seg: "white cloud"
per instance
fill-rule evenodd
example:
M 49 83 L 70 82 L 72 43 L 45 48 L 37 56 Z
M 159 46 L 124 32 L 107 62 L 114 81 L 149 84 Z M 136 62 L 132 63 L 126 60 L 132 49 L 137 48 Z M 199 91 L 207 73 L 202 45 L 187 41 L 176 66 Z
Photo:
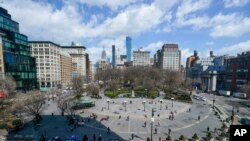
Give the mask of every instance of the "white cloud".
M 131 4 L 138 3 L 136 2 L 140 2 L 143 0 L 74 0 L 76 1 L 80 2 L 78 3 L 87 4 L 89 6 L 96 6 L 101 7 L 106 6 L 113 10 L 117 10 L 118 8 L 122 8 L 127 6 Z
M 163 41 L 156 41 L 158 42 L 151 43 L 145 46 L 143 49 L 147 51 L 150 51 L 151 55 L 154 55 L 155 54 L 157 50 L 161 49 L 164 43 Z
M 182 48 L 181 51 L 181 63 L 184 67 L 186 64 L 186 59 L 192 55 L 193 55 L 193 51 L 190 50 L 190 48 Z
M 250 40 L 247 41 L 243 42 L 242 42 L 226 47 L 224 47 L 218 50 L 217 53 L 221 55 L 227 54 L 232 55 L 236 55 L 238 53 L 247 52 L 245 51 L 250 51 Z
M 210 5 L 212 1 L 213 0 L 197 0 L 199 1 L 191 0 L 186 0 L 182 1 L 181 5 L 177 8 L 176 17 L 179 18 L 183 18 L 187 15 L 194 12 L 198 12 L 196 11 L 207 9 Z
M 236 7 L 240 7 L 245 5 L 250 1 L 248 0 L 223 0 L 225 8 L 226 7 L 227 8 Z
M 231 37 L 235 37 L 240 36 L 249 32 L 250 32 L 250 19 L 249 17 L 245 17 L 236 13 L 234 13 L 227 15 L 222 15 L 220 12 L 219 14 L 213 17 L 211 21 L 211 22 L 213 26 L 210 35 L 213 37 L 226 37 L 224 36 Z
M 59 10 L 55 10 L 52 5 L 46 3 L 42 3 L 36 2 L 29 0 L 22 1 L 16 0 L 7 1 L 3 3 L 3 7 L 7 9 L 10 14 L 12 15 L 12 19 L 19 22 L 20 31 L 25 34 L 32 40 L 51 40 L 61 44 L 65 44 L 71 41 L 75 41 L 79 42 L 84 34 L 84 28 L 85 24 L 81 23 L 82 17 L 78 12 L 76 8 L 71 5 L 66 5 Z

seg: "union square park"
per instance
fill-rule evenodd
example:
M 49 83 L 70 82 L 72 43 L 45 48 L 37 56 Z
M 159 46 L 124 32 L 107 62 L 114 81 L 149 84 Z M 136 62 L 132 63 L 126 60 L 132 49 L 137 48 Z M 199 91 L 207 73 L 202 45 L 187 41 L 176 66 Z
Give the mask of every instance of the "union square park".
M 2 81 L 4 85 L 9 85 L 1 98 L 0 140 L 19 141 L 104 141 L 168 141 L 181 140 L 179 141 L 192 140 L 196 141 L 205 140 L 209 141 L 218 140 L 228 140 L 229 136 L 229 128 L 230 124 L 238 124 L 237 118 L 233 114 L 229 115 L 219 107 L 214 94 L 201 91 L 198 85 L 201 81 L 195 79 L 191 80 L 183 78 L 179 72 L 167 71 L 161 71 L 156 69 L 134 68 L 130 68 L 124 71 L 116 70 L 108 70 L 97 73 L 95 77 L 95 81 L 89 82 L 85 80 L 81 77 L 73 78 L 72 83 L 69 87 L 58 89 L 52 89 L 46 92 L 37 90 L 30 91 L 23 93 L 14 91 L 14 83 L 12 79 L 8 77 L 8 81 Z

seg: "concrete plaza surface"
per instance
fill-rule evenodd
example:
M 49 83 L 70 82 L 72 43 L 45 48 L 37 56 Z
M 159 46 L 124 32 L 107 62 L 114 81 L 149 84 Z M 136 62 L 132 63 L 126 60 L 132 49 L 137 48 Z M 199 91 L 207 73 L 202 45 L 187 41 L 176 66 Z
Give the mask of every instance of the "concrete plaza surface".
M 49 139 L 58 136 L 63 140 L 70 140 L 71 136 L 75 135 L 79 141 L 83 138 L 84 135 L 87 135 L 90 141 L 93 141 L 93 135 L 95 134 L 97 139 L 100 135 L 104 141 L 115 140 L 131 140 L 131 135 L 134 134 L 134 141 L 144 141 L 151 135 L 151 117 L 152 109 L 155 109 L 153 127 L 153 139 L 156 141 L 160 138 L 165 139 L 168 135 L 170 128 L 171 130 L 171 135 L 173 139 L 178 139 L 180 135 L 183 135 L 190 139 L 194 133 L 197 133 L 199 137 L 206 137 L 207 127 L 212 131 L 221 127 L 221 123 L 217 116 L 215 116 L 211 106 L 205 101 L 201 101 L 193 100 L 193 104 L 189 104 L 175 101 L 173 101 L 173 108 L 172 105 L 172 101 L 166 100 L 161 101 L 161 98 L 152 99 L 132 98 L 124 98 L 110 99 L 110 103 L 106 102 L 108 98 L 102 95 L 103 98 L 95 101 L 96 106 L 89 109 L 85 109 L 83 114 L 81 110 L 77 111 L 76 118 L 83 122 L 76 127 L 69 125 L 65 116 L 61 116 L 59 110 L 55 101 L 49 101 L 49 105 L 43 114 L 43 119 L 39 128 L 34 128 L 34 124 L 30 122 L 26 125 L 24 129 L 16 133 L 9 134 L 9 140 L 28 139 L 38 140 L 41 135 L 45 135 Z M 174 119 L 170 121 L 169 116 L 172 111 L 174 114 Z M 92 113 L 97 115 L 96 119 L 89 118 Z M 146 101 L 145 106 L 145 112 L 143 101 Z M 157 128 L 157 135 L 155 132 L 155 128 Z M 123 101 L 127 101 L 126 106 Z M 55 116 L 50 116 L 52 112 Z M 200 116 L 200 120 L 198 120 L 198 116 Z M 107 131 L 109 127 L 110 132 Z M 188 111 L 190 107 L 191 111 Z

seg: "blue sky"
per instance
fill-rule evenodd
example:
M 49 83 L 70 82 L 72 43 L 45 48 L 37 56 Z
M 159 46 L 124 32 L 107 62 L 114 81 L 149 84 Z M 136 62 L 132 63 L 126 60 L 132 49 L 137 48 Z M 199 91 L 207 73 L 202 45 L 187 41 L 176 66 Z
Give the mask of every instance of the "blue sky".
M 226 54 L 235 55 L 244 51 L 250 51 L 250 0 L 156 0 L 3 0 L 1 6 L 7 9 L 12 16 L 13 19 L 19 22 L 21 32 L 29 36 L 29 40 L 48 40 L 63 45 L 69 45 L 72 41 L 80 43 L 86 47 L 92 61 L 94 62 L 100 59 L 102 47 L 105 47 L 108 55 L 111 59 L 111 47 L 114 43 L 119 49 L 119 54 L 125 53 L 125 36 L 132 36 L 132 44 L 133 50 L 143 47 L 147 50 L 151 51 L 151 56 L 165 43 L 178 43 L 182 53 L 182 64 L 185 64 L 186 58 L 192 54 L 195 49 L 198 50 L 200 57 L 208 56 L 208 51 L 213 50 L 216 55 L 221 55 Z

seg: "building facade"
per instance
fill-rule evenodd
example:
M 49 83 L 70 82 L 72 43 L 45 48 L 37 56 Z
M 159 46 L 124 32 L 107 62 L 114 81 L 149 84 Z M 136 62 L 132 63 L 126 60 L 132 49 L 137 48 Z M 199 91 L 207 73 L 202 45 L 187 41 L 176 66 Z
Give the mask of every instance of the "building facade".
M 2 39 L 0 35 L 0 78 L 3 78 L 4 76 L 4 65 L 3 54 L 3 50 Z
M 181 61 L 181 52 L 178 47 L 178 44 L 164 44 L 162 47 L 162 49 L 157 51 L 157 52 L 154 56 L 155 61 L 155 66 L 159 68 L 167 70 L 180 71 Z
M 243 54 L 238 54 L 237 57 L 231 58 L 227 60 L 226 65 L 226 90 L 229 90 L 234 92 L 239 90 L 240 89 L 242 85 L 249 83 L 250 79 L 250 51 L 246 52 L 241 53 Z
M 35 58 L 30 56 L 30 48 L 28 45 L 28 39 L 26 35 L 20 33 L 19 30 L 19 24 L 11 19 L 11 15 L 7 13 L 9 12 L 8 11 L 0 7 L 0 74 L 3 74 L 8 76 L 12 76 L 16 82 L 17 89 L 19 90 L 23 90 L 24 91 L 33 89 L 37 87 L 36 67 Z
M 61 83 L 62 87 L 66 87 L 70 85 L 72 80 L 72 59 L 70 55 L 66 52 L 61 51 L 60 54 L 60 61 L 61 77 Z
M 72 59 L 72 67 L 73 77 L 77 77 L 81 76 L 85 77 L 86 75 L 86 51 L 85 53 L 86 48 L 84 46 L 80 45 L 75 45 L 73 42 L 71 46 L 62 46 L 63 51 L 68 52 L 70 55 Z
M 148 51 L 144 51 L 142 48 L 137 51 L 133 51 L 133 66 L 150 66 L 150 52 Z
M 31 52 L 32 56 L 36 58 L 36 62 L 37 76 L 40 89 L 41 90 L 46 91 L 51 89 L 56 88 L 61 86 L 61 77 L 60 58 L 60 53 L 61 49 L 59 45 L 49 41 L 30 41 L 29 44 L 31 48 Z
M 127 36 L 126 39 L 126 50 L 127 62 L 131 62 L 132 58 L 131 59 L 132 55 L 131 57 L 132 47 L 132 41 L 131 37 Z

